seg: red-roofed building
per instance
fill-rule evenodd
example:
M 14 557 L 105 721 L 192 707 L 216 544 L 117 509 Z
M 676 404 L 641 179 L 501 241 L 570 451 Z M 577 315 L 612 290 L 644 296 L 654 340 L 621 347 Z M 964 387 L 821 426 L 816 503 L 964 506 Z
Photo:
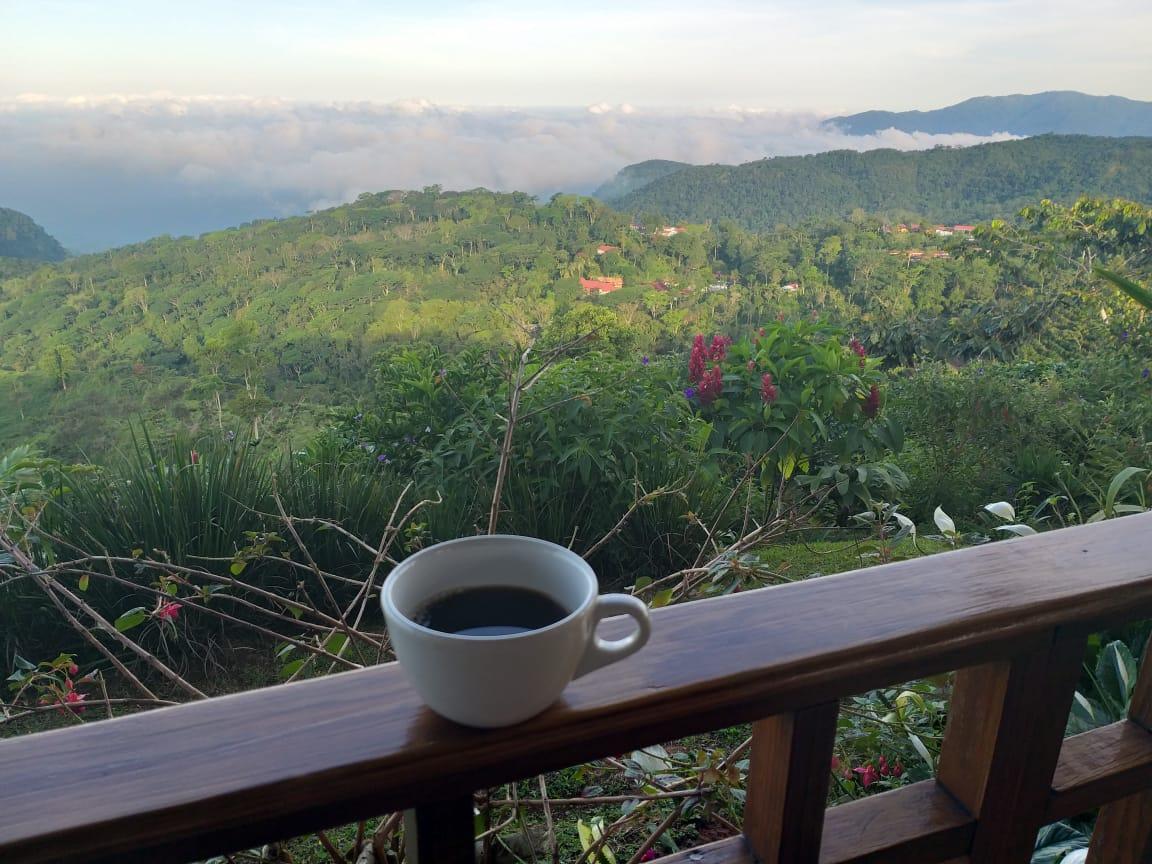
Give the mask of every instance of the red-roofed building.
M 955 233 L 971 233 L 975 231 L 975 226 L 969 225 L 954 225 L 952 229 Z
M 594 279 L 580 278 L 580 284 L 585 293 L 591 295 L 601 295 L 608 294 L 621 289 L 623 286 L 623 278 L 616 276 Z

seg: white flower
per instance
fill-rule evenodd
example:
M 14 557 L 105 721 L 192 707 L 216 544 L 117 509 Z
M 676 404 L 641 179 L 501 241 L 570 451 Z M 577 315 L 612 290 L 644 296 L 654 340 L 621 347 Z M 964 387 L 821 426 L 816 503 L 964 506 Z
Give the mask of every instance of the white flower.
M 1011 524 L 1009 525 L 997 526 L 997 530 L 1009 532 L 1018 536 L 1030 536 L 1038 533 L 1029 526 L 1022 524 Z
M 906 532 L 914 536 L 916 533 L 916 527 L 914 522 L 908 517 L 898 512 L 893 512 L 892 515 L 900 527 L 901 531 Z
M 1015 512 L 1013 507 L 1009 502 L 1001 501 L 985 505 L 984 509 L 997 517 L 1006 521 L 1010 521 L 1015 519 Z
M 934 512 L 933 519 L 938 529 L 945 535 L 954 535 L 957 533 L 954 521 L 938 506 Z

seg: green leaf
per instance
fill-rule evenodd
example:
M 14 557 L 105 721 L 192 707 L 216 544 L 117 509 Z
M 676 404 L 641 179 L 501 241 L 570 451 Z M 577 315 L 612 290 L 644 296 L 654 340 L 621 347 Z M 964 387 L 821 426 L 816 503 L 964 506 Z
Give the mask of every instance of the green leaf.
M 141 624 L 148 616 L 147 611 L 140 606 L 123 614 L 115 620 L 114 625 L 115 629 L 120 632 L 125 632 Z
M 1096 682 L 1101 695 L 1119 711 L 1125 710 L 1130 702 L 1137 675 L 1137 663 L 1129 648 L 1122 641 L 1116 640 L 1104 647 L 1098 659 L 1095 672 Z
M 675 589 L 670 588 L 656 593 L 649 604 L 651 608 L 659 608 L 667 605 L 671 602 L 673 595 Z
M 339 654 L 343 649 L 347 642 L 348 638 L 346 634 L 342 633 L 333 633 L 324 641 L 324 649 L 333 654 Z
M 1148 473 L 1148 469 L 1143 469 L 1130 466 L 1123 469 L 1114 476 L 1109 486 L 1107 493 L 1104 510 L 1106 515 L 1110 515 L 1114 512 L 1115 506 L 1115 501 L 1121 489 L 1132 477 Z
M 653 582 L 652 578 L 647 576 L 642 576 L 637 579 L 634 585 L 634 590 L 641 590 Z
M 247 566 L 247 562 L 242 560 L 234 560 L 230 566 L 230 571 L 233 576 L 237 576 L 241 575 Z
M 644 771 L 649 774 L 658 774 L 669 771 L 669 756 L 666 750 L 660 745 L 652 745 L 632 752 L 629 757 L 634 762 Z
M 78 590 L 82 592 L 86 592 L 88 590 L 90 577 L 88 574 L 83 574 L 80 578 L 78 582 Z
M 1100 277 L 1108 281 L 1136 302 L 1148 309 L 1152 310 L 1152 291 L 1125 277 L 1100 267 L 1095 267 L 1094 272 Z
M 301 658 L 284 665 L 280 670 L 280 677 L 283 679 L 288 679 L 293 675 L 303 666 L 306 661 L 306 658 Z

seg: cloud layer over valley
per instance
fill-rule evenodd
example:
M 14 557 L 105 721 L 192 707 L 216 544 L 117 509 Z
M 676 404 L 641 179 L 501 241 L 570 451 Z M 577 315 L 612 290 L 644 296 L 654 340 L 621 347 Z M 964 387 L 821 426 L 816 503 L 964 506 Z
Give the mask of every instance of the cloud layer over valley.
M 917 148 L 966 145 L 1013 136 L 923 135 L 888 130 L 872 136 L 850 136 L 822 127 L 820 114 L 730 108 L 678 111 L 600 104 L 581 109 L 457 108 L 413 100 L 387 103 L 309 103 L 262 99 L 155 96 L 65 100 L 27 95 L 0 100 L 0 205 L 28 212 L 73 251 L 92 251 L 161 234 L 194 234 L 258 218 L 292 215 L 350 200 L 363 192 L 437 184 L 452 189 L 483 187 L 548 195 L 557 191 L 589 192 L 625 165 L 654 157 L 698 163 L 738 163 L 768 156 L 813 153 L 832 149 Z

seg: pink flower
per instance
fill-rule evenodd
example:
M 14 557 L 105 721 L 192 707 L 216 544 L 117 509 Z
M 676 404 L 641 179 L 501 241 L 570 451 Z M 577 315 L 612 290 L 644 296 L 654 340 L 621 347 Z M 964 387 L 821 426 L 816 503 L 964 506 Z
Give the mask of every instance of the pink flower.
M 879 779 L 875 767 L 870 763 L 852 770 L 858 775 L 859 781 L 864 788 L 868 788 Z
M 879 771 L 880 777 L 886 777 L 890 775 L 890 769 L 886 757 L 880 756 L 878 760 Z
M 159 607 L 153 615 L 157 618 L 163 620 L 175 621 L 179 614 L 181 607 L 181 603 L 171 602 L 166 602 Z
M 77 664 L 71 663 L 68 668 L 68 673 L 70 676 L 74 676 L 78 674 L 79 668 Z
M 755 360 L 748 360 L 747 367 L 748 371 L 755 371 Z
M 200 454 L 195 449 L 190 452 L 190 464 L 195 465 L 199 463 Z
M 654 848 L 650 848 L 644 852 L 640 859 L 641 862 L 645 862 L 652 861 L 659 857 L 657 853 Z
M 68 710 L 78 714 L 84 712 L 84 707 L 81 703 L 85 702 L 87 695 L 71 690 L 65 693 L 62 699 L 57 700 L 56 704 L 60 713 Z
M 837 756 L 833 755 L 831 761 L 831 766 L 830 770 L 834 773 L 837 773 L 840 769 L 841 765 L 841 761 Z
M 868 395 L 862 403 L 862 411 L 867 418 L 874 418 L 877 416 L 880 406 L 880 394 L 878 386 L 874 384 L 871 387 Z
M 778 388 L 774 385 L 771 373 L 766 373 L 762 376 L 761 383 L 761 396 L 763 401 L 767 404 L 772 404 L 778 399 Z
M 704 343 L 704 338 L 702 334 L 696 334 L 690 354 L 689 369 L 689 381 L 693 384 L 698 384 L 702 379 L 705 373 L 706 355 L 706 351 Z
M 710 405 L 723 393 L 722 371 L 718 365 L 714 365 L 711 370 L 705 373 L 699 384 L 697 395 L 702 405 Z
M 867 351 L 859 339 L 854 338 L 850 341 L 849 346 L 853 352 L 860 358 L 859 361 L 860 368 L 865 368 L 866 365 Z
M 891 770 L 892 776 L 896 777 L 900 777 L 904 772 L 904 768 L 898 760 L 893 766 Z

